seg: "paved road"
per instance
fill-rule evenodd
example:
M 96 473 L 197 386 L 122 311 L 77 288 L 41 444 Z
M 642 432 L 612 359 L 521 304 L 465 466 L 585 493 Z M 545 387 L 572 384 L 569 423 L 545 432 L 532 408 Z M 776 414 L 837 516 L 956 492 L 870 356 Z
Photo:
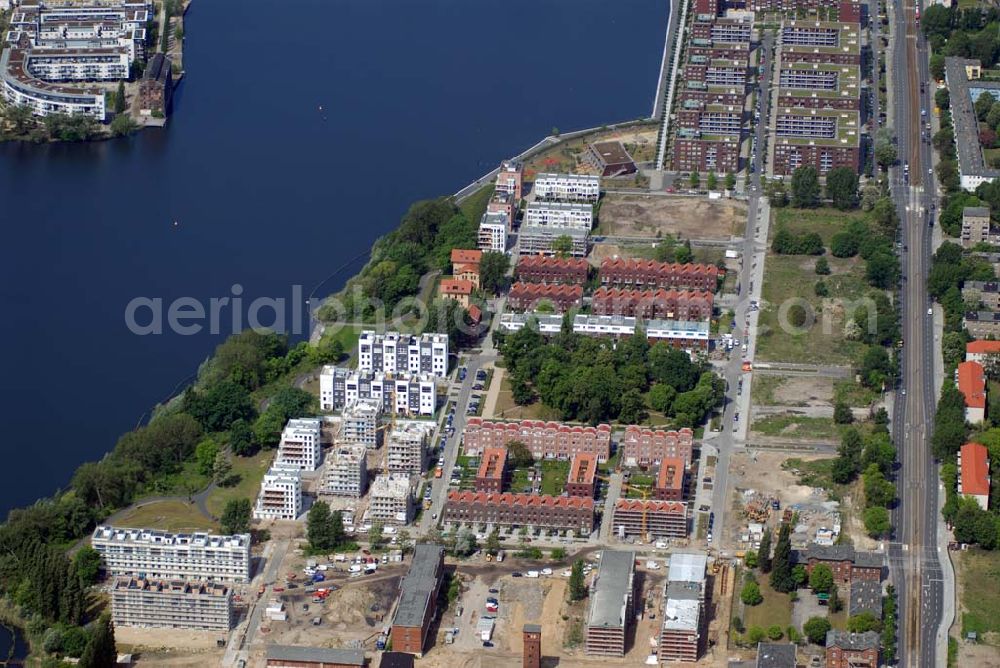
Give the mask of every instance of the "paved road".
M 930 450 L 935 398 L 933 370 L 933 320 L 927 313 L 929 302 L 925 283 L 931 250 L 928 218 L 931 205 L 936 198 L 936 182 L 927 171 L 931 164 L 930 145 L 921 138 L 922 110 L 930 110 L 929 92 L 920 93 L 921 82 L 929 81 L 927 47 L 917 30 L 913 4 L 895 8 L 891 60 L 895 127 L 906 130 L 897 140 L 901 167 L 892 169 L 892 194 L 902 222 L 904 279 L 901 290 L 903 337 L 901 390 L 906 392 L 892 418 L 899 462 L 898 486 L 899 502 L 892 515 L 895 532 L 889 549 L 891 575 L 899 593 L 899 666 L 937 666 L 936 636 L 942 612 L 942 579 L 937 545 L 938 513 L 938 472 Z M 901 166 L 909 164 L 909 179 Z
M 730 457 L 733 450 L 745 446 L 746 430 L 749 418 L 750 374 L 742 371 L 742 358 L 752 359 L 756 343 L 757 311 L 750 308 L 750 301 L 759 302 L 763 275 L 763 260 L 766 250 L 769 210 L 769 205 L 761 187 L 760 177 L 763 167 L 760 160 L 756 159 L 756 169 L 750 176 L 748 186 L 748 218 L 741 250 L 742 255 L 739 279 L 740 290 L 734 310 L 736 327 L 733 333 L 738 342 L 747 341 L 747 351 L 743 353 L 738 346 L 723 370 L 723 375 L 727 382 L 726 402 L 722 414 L 722 430 L 713 438 L 709 439 L 706 452 L 712 449 L 718 458 L 713 484 L 711 505 L 715 516 L 715 527 L 725 527 L 725 515 L 729 508 L 728 498 Z M 754 128 L 757 156 L 763 155 L 768 113 L 771 101 L 770 90 L 774 35 L 769 32 L 762 36 L 761 50 L 766 56 L 767 65 L 759 83 L 760 122 Z M 718 531 L 714 545 L 724 553 L 735 546 L 727 543 L 730 537 Z M 742 378 L 743 382 L 742 392 L 739 384 Z

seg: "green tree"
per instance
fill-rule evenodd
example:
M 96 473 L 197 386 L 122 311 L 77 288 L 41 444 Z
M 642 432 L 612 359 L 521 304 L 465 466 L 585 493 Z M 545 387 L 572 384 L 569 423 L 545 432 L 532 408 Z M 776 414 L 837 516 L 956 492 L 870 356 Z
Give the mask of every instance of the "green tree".
M 227 501 L 224 507 L 220 520 L 221 529 L 224 534 L 246 534 L 250 532 L 250 528 L 252 513 L 252 501 L 248 498 L 235 498 Z
M 124 84 L 124 80 L 120 80 L 116 92 L 114 102 L 114 111 L 116 115 L 121 115 L 127 110 L 127 102 Z
M 480 263 L 480 284 L 483 290 L 496 294 L 505 287 L 507 279 L 506 274 L 510 267 L 510 258 L 506 253 L 500 252 L 487 252 L 482 255 Z
M 756 606 L 763 602 L 763 597 L 760 591 L 759 585 L 754 580 L 748 580 L 744 585 L 741 591 L 741 600 L 745 605 L 752 606 Z
M 566 257 L 571 254 L 573 246 L 572 238 L 568 235 L 561 235 L 552 240 L 552 250 L 558 257 Z
M 706 181 L 706 185 L 709 190 L 715 190 L 718 185 L 718 178 L 714 170 L 710 170 L 707 175 Z
M 496 556 L 500 550 L 499 529 L 495 527 L 492 532 L 487 537 L 485 544 L 485 549 L 486 553 L 492 556 Z
M 735 187 L 737 182 L 736 175 L 732 172 L 728 172 L 725 177 L 724 186 L 725 184 L 725 189 L 732 191 Z
M 817 564 L 812 570 L 809 575 L 809 583 L 810 587 L 814 592 L 821 593 L 828 593 L 833 585 L 833 574 L 831 568 L 825 564 Z
M 519 441 L 512 441 L 507 445 L 508 458 L 512 467 L 517 468 L 531 467 L 534 463 L 534 458 L 531 452 L 523 442 Z
M 626 424 L 638 424 L 644 422 L 649 415 L 645 408 L 645 403 L 638 389 L 633 388 L 626 391 L 621 398 L 621 407 L 619 417 L 619 422 Z
M 858 204 L 858 175 L 856 171 L 847 167 L 839 167 L 828 171 L 826 178 L 826 188 L 828 197 L 838 209 L 845 210 L 856 208 Z
M 763 532 L 758 551 L 758 556 L 759 566 L 762 573 L 769 574 L 772 568 L 771 545 L 772 537 L 771 530 L 766 527 Z
M 769 639 L 773 641 L 777 641 L 781 640 L 784 634 L 780 625 L 773 625 L 768 627 L 767 631 L 767 635 Z
M 772 559 L 772 569 L 770 575 L 770 585 L 777 591 L 786 593 L 794 590 L 796 584 L 792 576 L 790 529 L 789 523 L 782 523 Z
M 568 588 L 570 601 L 576 601 L 581 600 L 587 596 L 587 590 L 584 577 L 583 560 L 576 560 L 571 569 Z
M 882 169 L 887 169 L 897 161 L 897 152 L 891 132 L 884 133 L 880 132 L 876 138 L 874 150 L 875 160 Z
M 81 584 L 85 587 L 95 584 L 99 579 L 101 567 L 101 558 L 99 553 L 94 549 L 88 545 L 81 548 L 73 557 L 73 564 L 75 573 Z
M 213 464 L 212 471 L 213 480 L 218 484 L 225 486 L 231 485 L 232 469 L 232 464 L 228 455 L 224 450 L 219 450 L 216 455 L 215 460 Z
M 814 285 L 814 292 L 817 297 L 825 297 L 829 296 L 829 289 L 826 282 L 822 280 L 818 280 Z
M 65 579 L 65 583 L 59 593 L 60 619 L 63 623 L 70 625 L 78 625 L 83 622 L 85 611 L 85 598 L 83 589 L 74 569 L 70 567 Z
M 698 171 L 691 171 L 689 178 L 689 184 L 692 189 L 698 189 L 700 186 L 700 175 Z
M 219 445 L 211 438 L 206 438 L 197 445 L 195 451 L 195 458 L 199 472 L 203 475 L 211 475 L 215 461 L 216 456 L 219 451 Z
M 80 668 L 113 668 L 117 662 L 117 655 L 114 631 L 109 613 L 104 613 L 98 620 L 79 662 Z
M 376 521 L 372 525 L 368 533 L 369 542 L 372 549 L 380 549 L 384 542 L 384 527 L 382 522 Z M 471 535 L 474 541 L 474 534 Z M 456 541 L 456 549 L 457 545 L 458 541 Z
M 651 388 L 649 392 L 649 401 L 652 408 L 657 411 L 669 416 L 672 414 L 672 407 L 678 392 L 671 386 L 663 383 L 656 383 Z
M 854 419 L 852 410 L 848 405 L 842 402 L 837 402 L 835 405 L 833 418 L 835 423 L 843 425 L 852 423 Z
M 760 626 L 755 625 L 749 628 L 746 635 L 746 643 L 754 647 L 764 640 L 766 636 L 765 630 Z
M 885 507 L 895 499 L 895 487 L 891 482 L 887 481 L 884 475 L 877 465 L 873 463 L 868 466 L 863 475 L 866 507 L 879 506 Z
M 758 567 L 759 563 L 759 557 L 757 552 L 753 550 L 747 550 L 744 556 L 744 562 L 747 568 L 753 569 Z
M 229 434 L 229 446 L 234 455 L 246 457 L 253 454 L 257 451 L 257 446 L 254 440 L 254 433 L 247 420 L 239 419 L 234 421 L 230 427 Z
M 864 611 L 856 615 L 851 616 L 848 620 L 847 625 L 847 630 L 852 633 L 863 633 L 874 630 L 881 631 L 881 621 L 871 611 Z
M 814 270 L 816 274 L 821 275 L 829 275 L 831 272 L 828 261 L 825 257 L 821 257 L 817 259 Z
M 820 202 L 820 187 L 818 174 L 815 168 L 810 165 L 805 165 L 794 169 L 791 180 L 791 205 L 798 208 L 812 208 L 818 206 Z
M 110 130 L 112 135 L 116 137 L 122 137 L 130 134 L 139 128 L 137 124 L 128 114 L 122 114 L 115 117 L 110 124 Z
M 812 617 L 807 620 L 803 626 L 803 631 L 810 642 L 819 645 L 825 645 L 827 633 L 831 630 L 832 627 L 829 621 L 824 617 Z
M 311 550 L 315 552 L 332 551 L 335 547 L 335 541 L 331 531 L 331 514 L 329 505 L 323 501 L 316 501 L 310 509 L 307 515 L 307 536 Z

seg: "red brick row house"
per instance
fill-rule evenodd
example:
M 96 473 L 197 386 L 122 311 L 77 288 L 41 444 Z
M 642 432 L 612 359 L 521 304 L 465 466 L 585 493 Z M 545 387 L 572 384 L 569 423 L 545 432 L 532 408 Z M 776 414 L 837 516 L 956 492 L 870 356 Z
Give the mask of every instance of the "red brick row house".
M 710 318 L 713 310 L 714 296 L 712 292 L 688 290 L 642 290 L 600 287 L 594 292 L 592 305 L 594 313 L 600 315 L 613 315 L 636 316 L 647 319 L 656 318 L 679 320 L 704 320 Z
M 492 492 L 502 492 L 506 476 L 507 448 L 488 448 L 484 451 L 475 480 L 475 491 Z
M 595 427 L 534 420 L 524 420 L 517 422 L 488 421 L 477 417 L 469 418 L 463 433 L 463 450 L 465 454 L 475 456 L 489 448 L 506 447 L 512 440 L 524 443 L 536 459 L 560 459 L 567 460 L 580 453 L 594 454 L 601 463 L 610 457 L 611 425 L 601 424 Z
M 595 481 L 598 464 L 596 456 L 589 453 L 580 453 L 573 457 L 569 473 L 565 487 L 565 491 L 568 496 L 577 496 L 593 498 L 595 494 Z
M 600 283 L 602 287 L 611 287 L 641 289 L 659 289 L 679 288 L 714 292 L 717 288 L 719 278 L 724 272 L 714 265 L 689 263 L 687 264 L 660 262 L 649 260 L 619 258 L 615 259 L 608 258 L 603 261 L 600 268 Z
M 858 551 L 851 545 L 841 545 L 825 546 L 812 544 L 806 549 L 795 554 L 796 563 L 803 563 L 810 574 L 815 566 L 822 563 L 830 567 L 836 583 L 849 585 L 853 580 L 865 580 L 882 581 L 884 565 L 884 557 L 882 553 Z
M 686 469 L 683 459 L 675 457 L 665 457 L 661 462 L 656 482 L 653 491 L 654 499 L 666 501 L 683 501 L 685 494 L 685 479 Z
M 619 499 L 614 504 L 612 527 L 613 534 L 620 537 L 649 535 L 656 538 L 685 538 L 688 534 L 688 506 L 684 503 L 653 500 Z
M 442 517 L 446 523 L 475 527 L 486 525 L 505 527 L 524 526 L 538 529 L 576 531 L 587 535 L 594 529 L 594 502 L 592 498 L 523 494 L 449 491 Z
M 582 285 L 532 283 L 518 282 L 511 287 L 508 297 L 508 305 L 512 310 L 519 311 L 534 310 L 540 302 L 548 302 L 553 306 L 556 312 L 563 313 L 573 308 L 577 308 L 582 304 L 583 290 Z
M 527 255 L 520 258 L 516 268 L 516 275 L 520 281 L 534 283 L 572 284 L 583 285 L 587 280 L 590 265 L 584 258 L 562 258 L 537 255 Z
M 622 454 L 621 462 L 623 466 L 630 467 L 638 466 L 645 467 L 661 464 L 665 459 L 676 458 L 681 460 L 686 468 L 692 460 L 693 440 L 693 432 L 689 427 L 674 431 L 658 430 L 631 425 L 626 428 L 621 444 Z

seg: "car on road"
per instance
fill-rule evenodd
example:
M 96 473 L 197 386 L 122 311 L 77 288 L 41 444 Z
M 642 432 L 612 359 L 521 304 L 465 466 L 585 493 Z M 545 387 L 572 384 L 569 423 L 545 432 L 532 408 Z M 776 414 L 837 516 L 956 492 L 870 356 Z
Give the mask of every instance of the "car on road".
M 436 520 L 438 515 L 436 514 L 438 513 L 433 513 L 432 516 L 432 520 Z
M 933 315 L 933 308 L 931 307 L 932 308 L 928 308 L 927 313 L 929 315 Z
M 499 590 L 495 588 L 492 588 L 488 590 L 488 593 L 493 594 L 499 594 Z
M 483 390 L 484 388 L 483 384 L 481 383 L 477 383 L 473 385 L 473 390 Z
M 523 577 L 523 574 L 519 572 L 512 572 L 511 575 L 511 577 Z

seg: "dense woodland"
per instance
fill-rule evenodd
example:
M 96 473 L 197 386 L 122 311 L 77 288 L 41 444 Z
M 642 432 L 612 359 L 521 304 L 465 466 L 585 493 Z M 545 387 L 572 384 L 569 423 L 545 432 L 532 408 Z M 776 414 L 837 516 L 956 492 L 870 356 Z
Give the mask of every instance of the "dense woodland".
M 566 316 L 562 331 L 547 341 L 533 323 L 514 333 L 495 335 L 510 375 L 514 401 L 523 406 L 537 400 L 559 411 L 563 419 L 594 423 L 613 420 L 626 424 L 643 423 L 648 417 L 648 407 L 671 418 L 675 427 L 692 427 L 702 424 L 710 412 L 724 401 L 725 381 L 712 372 L 707 363 L 693 362 L 688 354 L 663 342 L 650 345 L 642 331 L 616 345 L 612 341 L 593 338 L 572 332 L 570 316 Z

